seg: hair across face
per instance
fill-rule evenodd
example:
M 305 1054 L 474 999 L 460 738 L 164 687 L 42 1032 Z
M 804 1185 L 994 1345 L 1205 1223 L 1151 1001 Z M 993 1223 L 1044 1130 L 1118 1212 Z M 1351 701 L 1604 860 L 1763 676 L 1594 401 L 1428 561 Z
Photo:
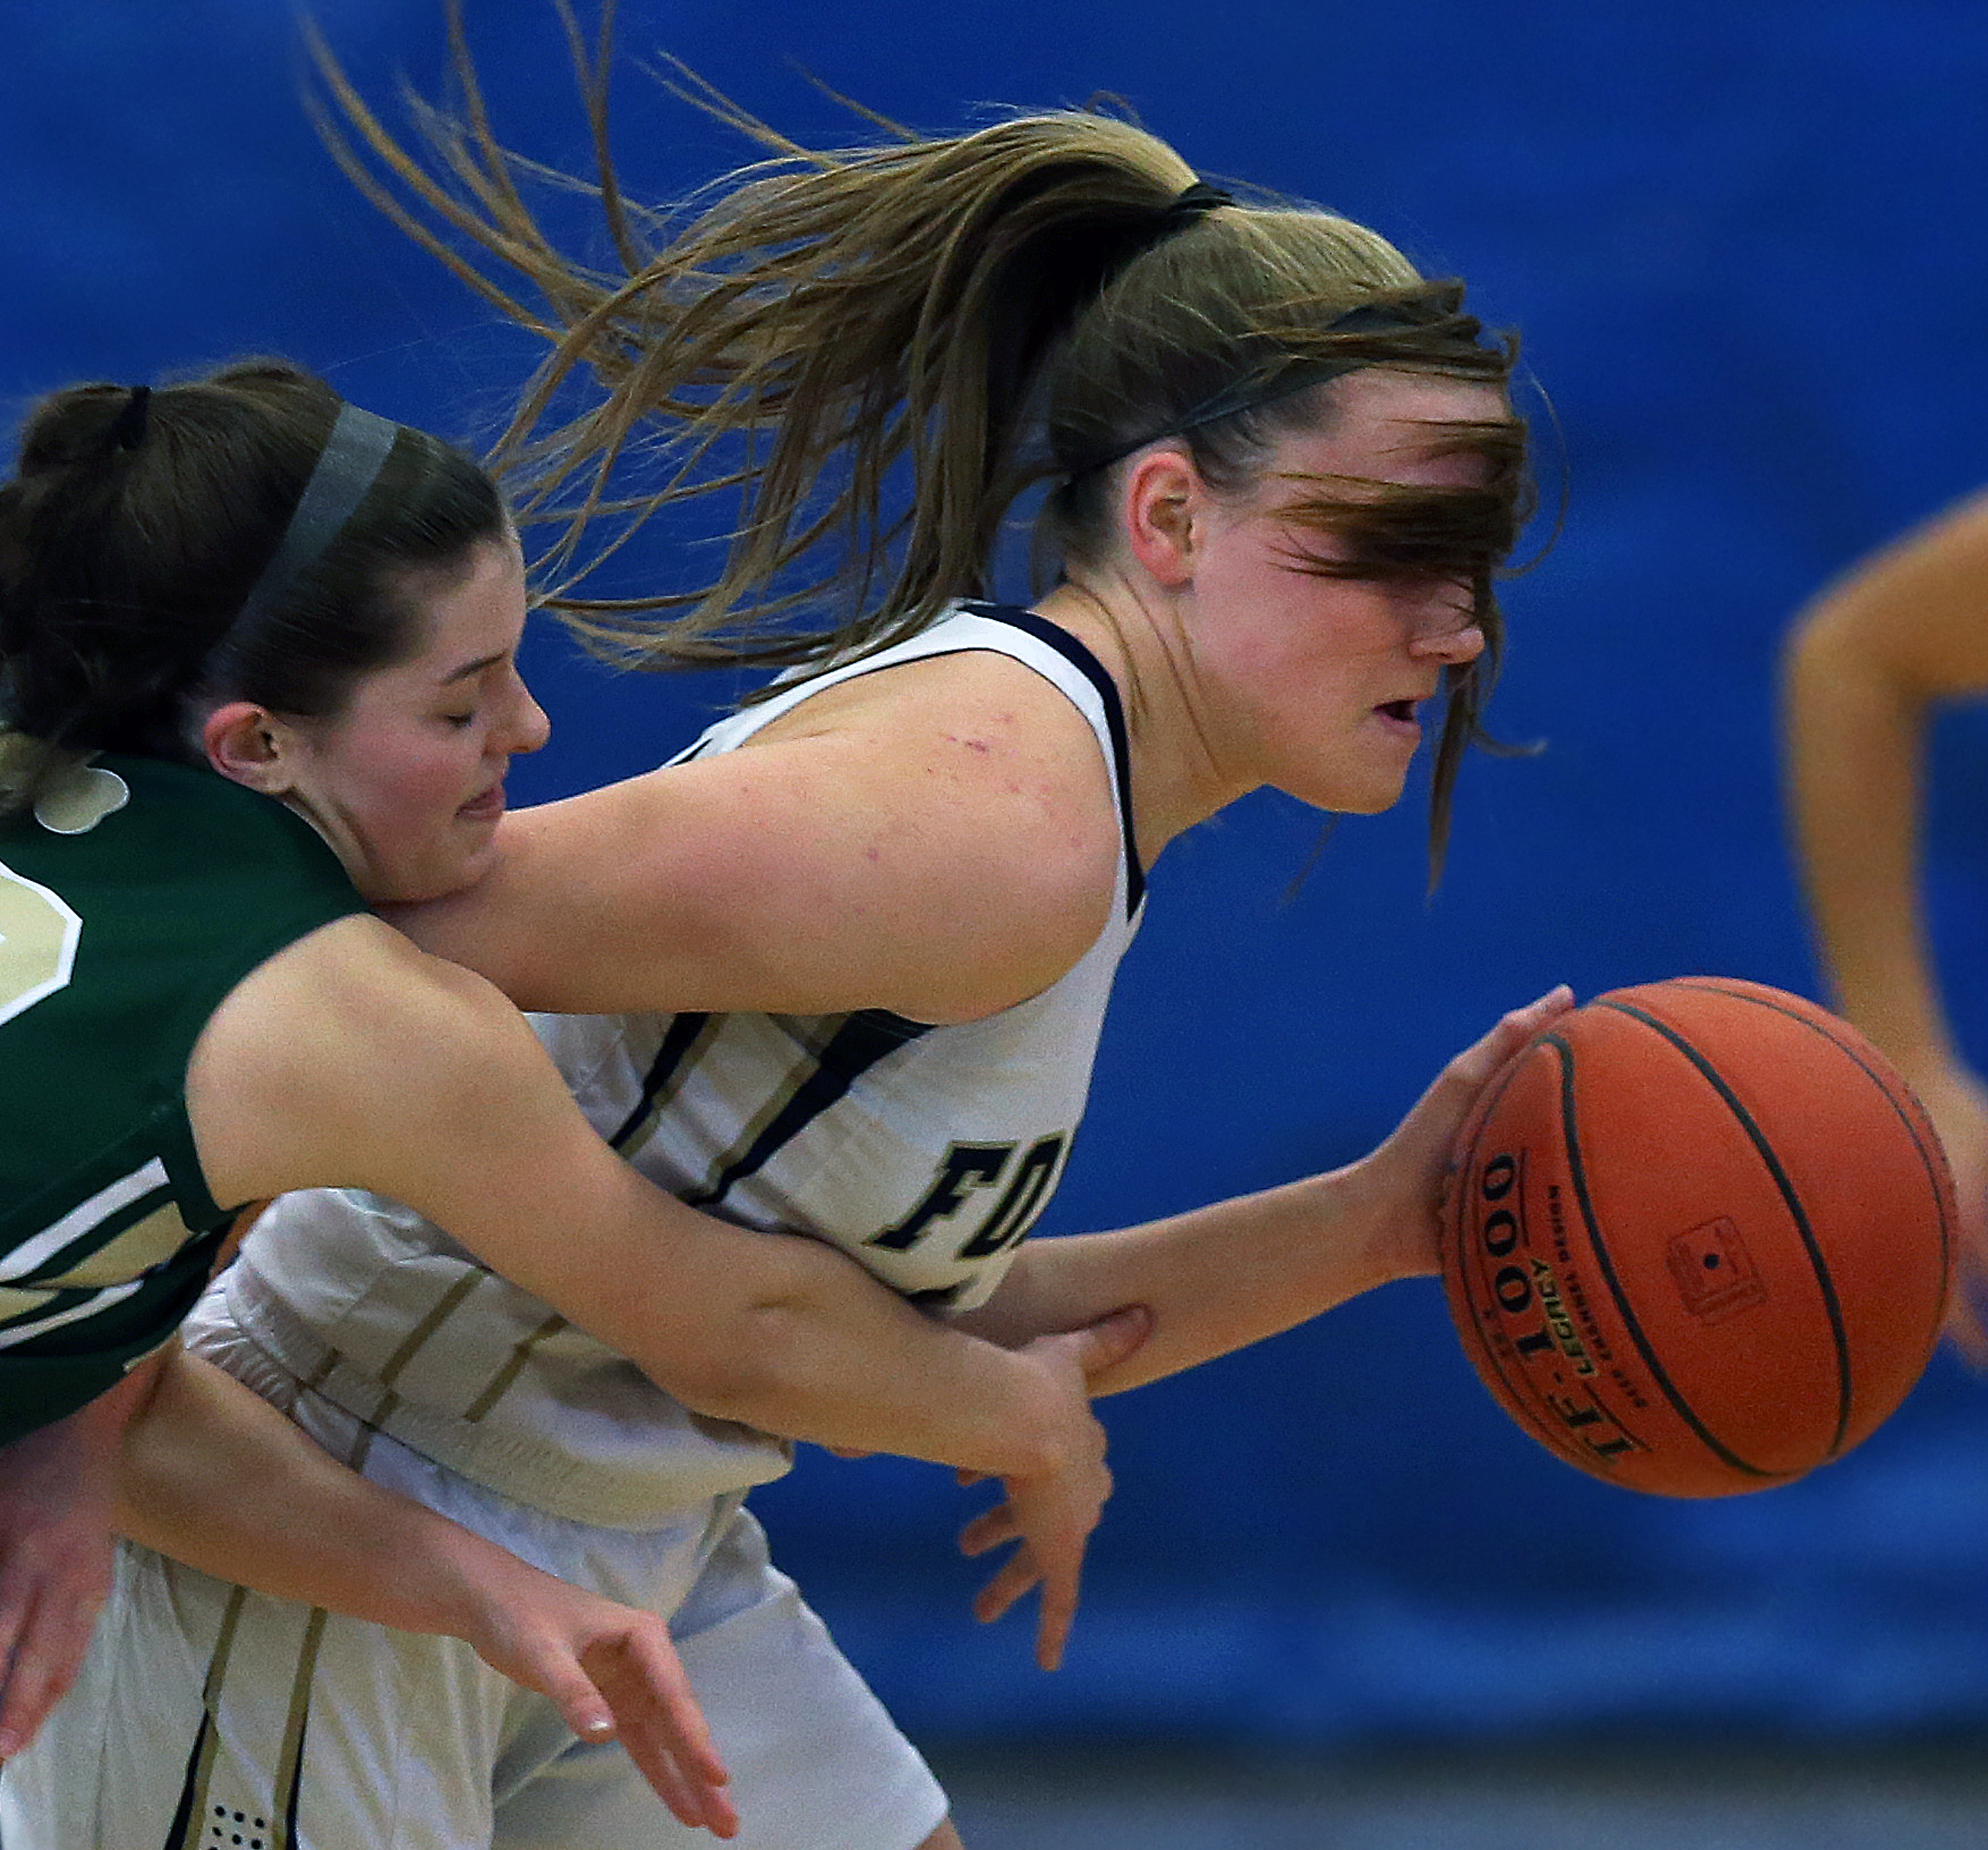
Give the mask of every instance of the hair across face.
M 1488 645 L 1472 573 L 1479 563 L 1471 523 L 1452 537 L 1448 509 L 1484 492 L 1487 463 L 1456 431 L 1495 422 L 1503 401 L 1495 387 L 1390 368 L 1361 370 L 1324 388 L 1330 413 L 1293 425 L 1271 441 L 1262 466 L 1238 482 L 1215 486 L 1192 467 L 1183 439 L 1165 439 L 1125 464 L 1136 519 L 1178 504 L 1192 543 L 1165 571 L 1175 616 L 1163 621 L 1175 679 L 1190 702 L 1198 752 L 1217 802 L 1266 784 L 1328 810 L 1369 813 L 1393 804 L 1445 688 L 1474 669 Z M 1104 609 L 1100 583 L 1129 565 L 1123 557 L 1073 570 L 1072 590 Z M 1398 528 L 1433 526 L 1425 541 L 1403 545 Z

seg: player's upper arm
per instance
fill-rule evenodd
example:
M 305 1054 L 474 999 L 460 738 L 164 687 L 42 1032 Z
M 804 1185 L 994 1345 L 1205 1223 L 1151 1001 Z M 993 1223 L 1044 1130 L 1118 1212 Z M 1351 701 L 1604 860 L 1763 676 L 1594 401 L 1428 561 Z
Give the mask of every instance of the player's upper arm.
M 1799 620 L 1790 640 L 1797 671 L 1853 672 L 1879 677 L 1915 700 L 1939 699 L 1988 691 L 1988 493 L 1966 500 L 1875 555 L 1818 597 Z
M 645 1181 L 595 1135 L 521 1016 L 486 982 L 418 951 L 377 919 L 356 917 L 322 928 L 253 972 L 215 1013 L 189 1066 L 188 1099 L 210 1186 L 223 1201 L 320 1185 L 371 1189 L 418 1208 L 489 1265 L 637 1362 L 691 1405 L 709 1405 L 739 1361 L 741 1320 L 783 1298 L 791 1284 L 785 1242 L 743 1232 L 697 1214 Z
M 397 921 L 429 947 L 484 971 L 524 1006 L 580 1012 L 744 1010 L 813 1014 L 880 1006 L 925 1021 L 967 1020 L 1018 1002 L 1057 980 L 1094 941 L 1107 917 L 1121 837 L 1108 778 L 1089 725 L 1048 682 L 1006 658 L 981 654 L 908 665 L 825 692 L 739 750 L 658 771 L 508 819 L 499 869 L 472 892 Z
M 472 1150 L 488 1141 L 492 1121 L 579 1115 L 522 1020 L 499 993 L 475 976 L 419 951 L 379 919 L 359 914 L 323 927 L 272 956 L 239 983 L 211 1018 L 189 1062 L 188 1109 L 211 1189 L 224 1203 L 313 1185 L 362 1186 L 410 1199 L 404 1190 L 441 1164 L 439 1146 Z

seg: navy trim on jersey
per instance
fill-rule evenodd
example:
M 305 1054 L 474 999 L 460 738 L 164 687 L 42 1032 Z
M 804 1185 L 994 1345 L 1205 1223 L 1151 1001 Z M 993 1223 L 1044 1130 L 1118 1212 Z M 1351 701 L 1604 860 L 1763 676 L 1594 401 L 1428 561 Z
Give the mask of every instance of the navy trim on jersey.
M 1135 916 L 1146 891 L 1146 874 L 1138 854 L 1134 824 L 1129 761 L 1129 736 L 1121 695 L 1114 680 L 1091 652 L 1068 632 L 1026 607 L 964 600 L 954 609 L 1021 630 L 1060 654 L 1090 683 L 1100 698 L 1109 732 L 1117 782 L 1127 880 L 1127 917 Z M 773 685 L 779 692 L 796 681 L 841 665 L 830 658 L 789 670 Z M 711 741 L 703 737 L 667 762 L 671 767 L 691 763 L 705 753 Z
M 1114 681 L 1091 652 L 1068 632 L 1033 611 L 1019 607 L 969 601 L 958 607 L 969 614 L 1016 627 L 1057 651 L 1090 682 L 1100 696 L 1111 737 L 1121 813 L 1128 887 L 1127 917 L 1135 915 L 1144 895 L 1146 875 L 1138 854 L 1133 816 L 1128 730 L 1120 694 Z
M 666 1087 L 711 1018 L 708 1013 L 685 1012 L 674 1016 L 656 1057 L 644 1080 L 640 1097 L 619 1128 L 606 1141 L 618 1152 L 649 1116 L 657 1097 Z
M 880 1009 L 847 1015 L 820 1052 L 815 1070 L 800 1086 L 746 1152 L 728 1166 L 709 1187 L 681 1197 L 690 1206 L 705 1209 L 716 1204 L 735 1184 L 756 1173 L 819 1116 L 839 1102 L 862 1075 L 884 1057 L 928 1031 L 927 1024 L 917 1023 Z
M 164 1850 L 178 1850 L 193 1842 L 196 1830 L 192 1817 L 199 1774 L 214 1727 L 211 1712 L 204 1712 L 188 1760 L 181 1794 L 164 1842 Z

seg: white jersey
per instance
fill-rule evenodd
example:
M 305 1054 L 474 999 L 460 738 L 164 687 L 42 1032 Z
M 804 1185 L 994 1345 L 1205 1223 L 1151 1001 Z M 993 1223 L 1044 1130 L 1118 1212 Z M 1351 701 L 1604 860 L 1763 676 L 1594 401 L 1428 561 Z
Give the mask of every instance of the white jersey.
M 989 650 L 1019 660 L 1053 684 L 1092 725 L 1118 802 L 1123 847 L 1110 922 L 1077 964 L 1041 994 L 979 1022 L 931 1026 L 877 1010 L 821 1018 L 743 1013 L 533 1017 L 533 1023 L 596 1128 L 651 1179 L 694 1206 L 742 1226 L 807 1233 L 836 1243 L 900 1292 L 935 1308 L 969 1308 L 991 1294 L 1060 1177 L 1082 1112 L 1111 981 L 1140 917 L 1144 884 L 1131 841 L 1124 724 L 1115 686 L 1094 658 L 1063 631 L 1025 610 L 964 605 L 910 641 L 803 679 L 708 729 L 682 759 L 730 751 L 784 712 L 837 681 L 938 654 Z M 232 1316 L 291 1373 L 350 1413 L 473 1480 L 551 1513 L 614 1527 L 644 1527 L 685 1504 L 767 1480 L 786 1468 L 786 1447 L 762 1433 L 693 1414 L 540 1301 L 489 1272 L 425 1219 L 390 1202 L 352 1191 L 286 1196 L 264 1217 L 225 1282 Z

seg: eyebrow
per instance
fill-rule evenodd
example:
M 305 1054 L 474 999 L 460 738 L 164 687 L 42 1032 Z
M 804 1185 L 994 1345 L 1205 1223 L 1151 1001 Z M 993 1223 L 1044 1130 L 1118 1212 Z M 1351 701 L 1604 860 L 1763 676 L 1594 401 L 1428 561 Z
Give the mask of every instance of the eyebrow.
M 498 651 L 464 665 L 442 678 L 438 685 L 445 687 L 478 675 L 489 668 L 501 664 L 506 658 L 506 651 Z

